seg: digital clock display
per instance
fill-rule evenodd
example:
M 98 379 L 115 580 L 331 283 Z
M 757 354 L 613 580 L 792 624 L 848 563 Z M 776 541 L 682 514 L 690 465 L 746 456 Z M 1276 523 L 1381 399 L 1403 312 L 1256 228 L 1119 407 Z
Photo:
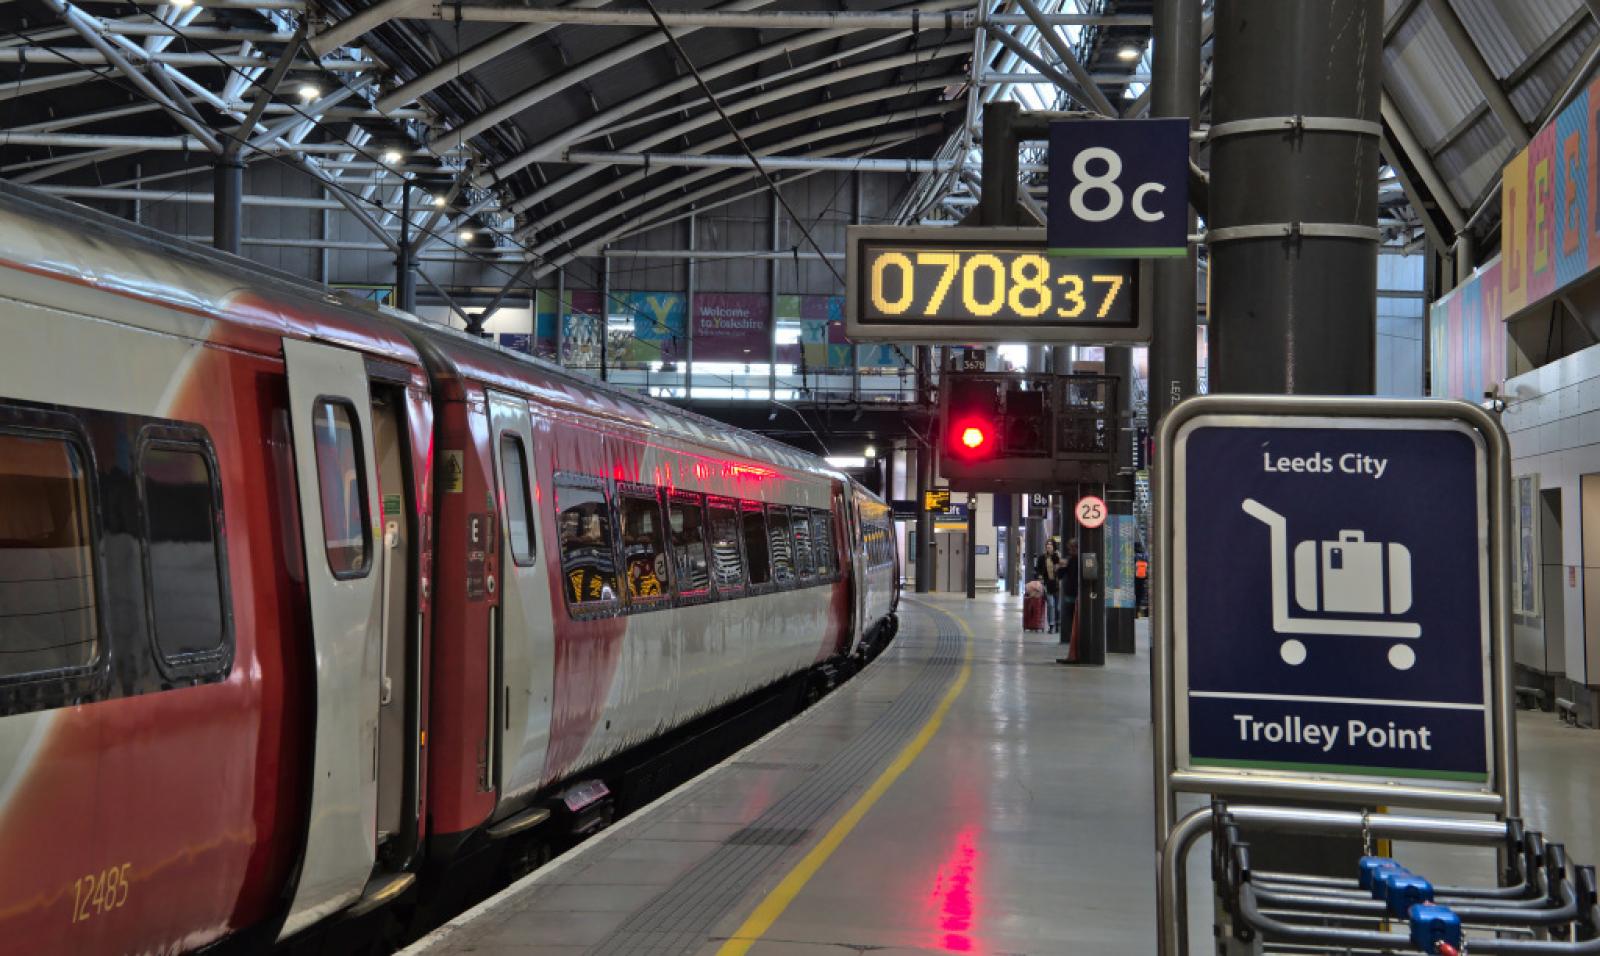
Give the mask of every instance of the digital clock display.
M 865 243 L 862 249 L 864 287 L 860 313 L 867 321 L 954 324 L 1036 323 L 1042 325 L 1094 325 L 1129 326 L 1135 323 L 1136 263 L 1132 260 L 1052 258 L 1036 247 L 899 246 Z
M 967 343 L 1001 341 L 1106 343 L 1148 340 L 1148 308 L 1140 308 L 1140 263 L 1137 259 L 1048 256 L 1042 230 L 1005 227 L 896 227 L 866 226 L 850 228 L 847 270 L 847 334 L 854 340 Z

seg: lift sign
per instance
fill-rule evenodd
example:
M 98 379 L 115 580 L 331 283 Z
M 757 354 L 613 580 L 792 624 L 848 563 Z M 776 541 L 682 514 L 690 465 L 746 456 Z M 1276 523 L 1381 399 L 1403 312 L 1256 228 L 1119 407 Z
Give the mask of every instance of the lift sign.
M 1252 417 L 1220 414 L 1198 416 L 1181 427 L 1174 446 L 1173 645 L 1180 760 L 1191 768 L 1312 773 L 1487 784 L 1493 741 L 1488 566 L 1487 455 L 1482 435 L 1463 422 L 1445 419 Z

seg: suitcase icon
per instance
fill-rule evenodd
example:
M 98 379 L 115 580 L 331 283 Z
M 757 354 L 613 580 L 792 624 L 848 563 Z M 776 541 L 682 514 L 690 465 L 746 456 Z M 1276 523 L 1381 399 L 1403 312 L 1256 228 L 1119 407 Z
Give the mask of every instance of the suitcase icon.
M 1404 614 L 1412 604 L 1410 551 L 1402 544 L 1367 542 L 1362 531 L 1341 530 L 1337 541 L 1302 541 L 1296 546 L 1294 571 L 1296 602 L 1302 610 L 1313 612 L 1375 614 Z
M 1300 610 L 1317 616 L 1295 617 L 1289 607 L 1290 562 L 1286 517 L 1248 497 L 1241 502 L 1242 510 L 1269 527 L 1271 604 L 1274 632 L 1287 635 L 1320 635 L 1412 640 L 1421 636 L 1421 624 L 1391 619 L 1408 611 L 1412 605 L 1411 551 L 1400 543 L 1369 542 L 1361 530 L 1341 530 L 1336 541 L 1299 541 L 1293 555 L 1294 599 Z M 1396 643 L 1389 648 L 1388 661 L 1396 670 L 1407 670 L 1415 664 L 1417 654 L 1408 644 Z M 1292 666 L 1305 662 L 1309 652 L 1304 643 L 1292 636 L 1280 644 L 1280 657 Z M 1326 616 L 1350 614 L 1371 615 L 1360 618 Z

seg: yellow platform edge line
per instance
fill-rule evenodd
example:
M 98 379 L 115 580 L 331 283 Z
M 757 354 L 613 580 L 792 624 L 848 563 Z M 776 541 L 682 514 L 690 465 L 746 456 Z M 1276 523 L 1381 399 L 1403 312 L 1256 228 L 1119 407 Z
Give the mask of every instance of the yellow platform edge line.
M 717 951 L 717 956 L 743 956 L 761 939 L 869 811 L 916 759 L 936 734 L 951 707 L 965 689 L 971 673 L 974 636 L 966 621 L 944 610 L 930 605 L 919 605 L 944 615 L 957 624 L 965 635 L 965 646 L 961 671 L 933 713 L 914 737 L 861 796 L 835 823 L 824 836 L 786 875 Z

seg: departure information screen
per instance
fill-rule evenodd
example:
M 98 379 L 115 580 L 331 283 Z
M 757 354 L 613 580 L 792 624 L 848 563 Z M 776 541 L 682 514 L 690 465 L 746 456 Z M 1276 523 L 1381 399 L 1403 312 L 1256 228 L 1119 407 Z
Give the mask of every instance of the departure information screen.
M 1052 257 L 1046 254 L 1042 237 L 997 241 L 993 233 L 1019 234 L 1026 231 L 958 228 L 911 228 L 907 237 L 860 237 L 849 245 L 849 335 L 856 339 L 897 338 L 906 341 L 1031 341 L 1042 339 L 1092 342 L 1135 338 L 1140 325 L 1139 262 L 1133 259 Z

